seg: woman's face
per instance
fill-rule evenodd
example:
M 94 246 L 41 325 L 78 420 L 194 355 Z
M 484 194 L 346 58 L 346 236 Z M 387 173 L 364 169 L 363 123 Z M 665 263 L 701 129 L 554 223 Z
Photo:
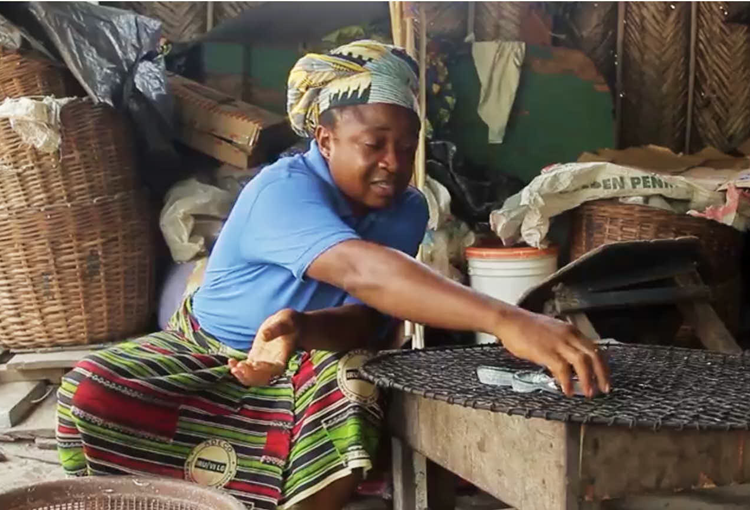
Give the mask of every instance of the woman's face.
M 411 179 L 419 135 L 419 119 L 413 111 L 396 105 L 375 103 L 345 107 L 336 112 L 333 126 L 318 126 L 315 136 L 320 152 L 326 160 L 335 183 L 350 201 L 356 214 L 363 214 L 369 209 L 379 209 L 389 206 L 397 196 L 406 189 Z

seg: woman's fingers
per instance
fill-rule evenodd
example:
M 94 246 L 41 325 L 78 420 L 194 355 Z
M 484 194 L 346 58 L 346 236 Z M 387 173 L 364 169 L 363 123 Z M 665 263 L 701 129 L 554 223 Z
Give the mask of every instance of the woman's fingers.
M 230 371 L 244 386 L 266 386 L 272 378 L 283 374 L 284 370 L 284 365 L 273 363 L 245 361 L 238 362 L 235 359 L 233 367 L 230 361 Z
M 562 357 L 558 355 L 554 355 L 549 361 L 545 363 L 560 386 L 563 392 L 567 396 L 573 396 L 573 385 L 571 379 L 571 365 Z
M 590 363 L 589 356 L 580 350 L 571 345 L 565 345 L 560 348 L 560 353 L 567 363 L 573 367 L 584 392 L 587 397 L 593 397 L 595 393 L 594 389 L 593 372 Z
M 609 393 L 610 389 L 609 377 L 610 375 L 609 368 L 596 343 L 581 335 L 576 335 L 576 337 L 569 343 L 575 348 L 581 352 L 586 356 L 588 364 L 593 370 L 599 390 L 605 393 Z

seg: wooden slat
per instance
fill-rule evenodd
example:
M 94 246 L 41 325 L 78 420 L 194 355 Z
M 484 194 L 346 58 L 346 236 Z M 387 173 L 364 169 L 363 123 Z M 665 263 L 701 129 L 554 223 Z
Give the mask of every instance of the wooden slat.
M 24 381 L 20 382 L 13 382 L 0 385 L 0 430 L 12 427 L 20 422 L 35 405 L 34 400 L 38 399 L 43 396 L 47 385 L 42 381 Z
M 686 323 L 692 327 L 694 331 L 705 347 L 711 350 L 728 353 L 739 353 L 743 351 L 718 315 L 711 304 L 705 301 L 695 301 L 679 304 L 678 306 Z M 675 278 L 676 284 L 686 287 L 702 283 L 698 274 L 694 270 L 693 274 L 682 275 Z
M 80 361 L 94 351 L 86 349 L 58 352 L 51 352 L 20 354 L 16 355 L 6 363 L 7 370 L 35 370 L 58 369 L 68 369 L 72 368 Z
M 710 299 L 710 289 L 704 285 L 693 285 L 695 286 L 655 288 L 591 293 L 573 288 L 561 288 L 555 292 L 555 307 L 558 314 L 568 314 L 576 312 L 605 309 L 614 309 L 631 308 L 637 306 L 648 306 Z

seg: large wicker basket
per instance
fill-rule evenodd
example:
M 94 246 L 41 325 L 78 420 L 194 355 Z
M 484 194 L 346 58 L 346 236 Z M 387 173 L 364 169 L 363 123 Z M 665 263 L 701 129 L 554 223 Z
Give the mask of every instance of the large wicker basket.
M 57 66 L 52 62 L 32 52 L 24 51 L 10 51 L 0 47 L 0 102 L 8 97 L 15 98 L 29 96 L 46 96 L 65 97 L 82 95 L 83 90 L 66 68 Z
M 571 260 L 575 260 L 589 251 L 603 244 L 621 241 L 668 239 L 686 236 L 694 236 L 698 238 L 709 269 L 706 280 L 712 286 L 715 300 L 714 306 L 731 331 L 736 331 L 739 325 L 739 314 L 741 303 L 741 290 L 740 277 L 743 236 L 739 231 L 714 221 L 674 213 L 647 206 L 624 204 L 616 200 L 598 200 L 584 203 L 573 211 L 570 250 Z
M 59 152 L 45 153 L 24 142 L 11 127 L 9 120 L 0 119 L 0 208 L 26 208 L 41 207 L 58 203 L 73 203 L 133 190 L 137 185 L 132 134 L 128 125 L 114 109 L 104 104 L 94 105 L 90 100 L 77 100 L 63 107 L 61 113 L 61 132 L 62 140 Z
M 154 257 L 153 233 L 148 205 L 139 190 L 87 202 L 58 205 L 42 209 L 0 210 L 0 345 L 13 349 L 65 346 L 119 340 L 143 331 L 148 324 L 152 308 Z

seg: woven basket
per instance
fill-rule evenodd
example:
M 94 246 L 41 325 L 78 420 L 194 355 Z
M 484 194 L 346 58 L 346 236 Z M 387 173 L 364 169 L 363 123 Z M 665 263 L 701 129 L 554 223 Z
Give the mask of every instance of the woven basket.
M 133 143 L 129 127 L 113 108 L 103 104 L 95 105 L 90 100 L 78 100 L 64 106 L 61 113 L 62 141 L 59 151 L 52 153 L 45 153 L 22 141 L 21 137 L 12 129 L 9 120 L 0 118 L 0 209 L 37 208 L 59 203 L 74 203 L 133 190 L 137 187 Z
M 697 151 L 706 146 L 712 146 L 722 150 L 729 150 L 735 148 L 750 136 L 750 88 L 747 84 L 750 80 L 750 26 L 726 22 L 726 12 L 729 7 L 728 2 L 699 2 L 697 8 L 696 72 L 695 79 L 693 136 L 691 140 L 691 151 Z
M 522 40 L 521 26 L 524 18 L 532 7 L 530 3 L 524 2 L 505 2 L 495 1 L 493 2 L 477 2 L 475 12 L 475 34 L 477 41 L 505 40 L 509 41 Z
M 44 209 L 0 210 L 0 345 L 14 349 L 78 345 L 122 339 L 144 331 L 150 319 L 153 289 L 154 252 L 153 233 L 148 205 L 139 190 L 85 203 L 60 205 Z
M 0 509 L 9 510 L 245 510 L 245 506 L 233 497 L 217 489 L 209 488 L 185 481 L 165 478 L 118 476 L 95 476 L 42 482 L 0 493 Z
M 427 23 L 427 32 L 429 37 L 443 37 L 463 40 L 467 33 L 467 27 L 468 3 L 462 2 L 423 2 L 425 16 Z
M 66 69 L 56 66 L 50 61 L 40 56 L 30 52 L 9 51 L 0 47 L 0 102 L 8 97 L 15 98 L 29 96 L 46 96 L 65 97 L 82 95 L 83 91 L 70 73 Z
M 670 212 L 647 206 L 623 204 L 615 200 L 598 200 L 584 203 L 573 211 L 572 218 L 570 256 L 573 261 L 589 251 L 604 244 L 622 241 L 669 239 L 686 236 L 694 236 L 698 238 L 709 269 L 706 281 L 712 286 L 715 300 L 714 307 L 729 329 L 734 332 L 739 325 L 739 314 L 741 302 L 741 285 L 738 285 L 744 236 L 735 229 L 713 221 Z
M 679 152 L 684 149 L 687 114 L 690 25 L 690 4 L 686 2 L 626 2 L 625 7 L 625 17 L 622 64 L 623 71 L 622 136 L 621 144 L 623 148 L 648 144 L 658 144 Z

